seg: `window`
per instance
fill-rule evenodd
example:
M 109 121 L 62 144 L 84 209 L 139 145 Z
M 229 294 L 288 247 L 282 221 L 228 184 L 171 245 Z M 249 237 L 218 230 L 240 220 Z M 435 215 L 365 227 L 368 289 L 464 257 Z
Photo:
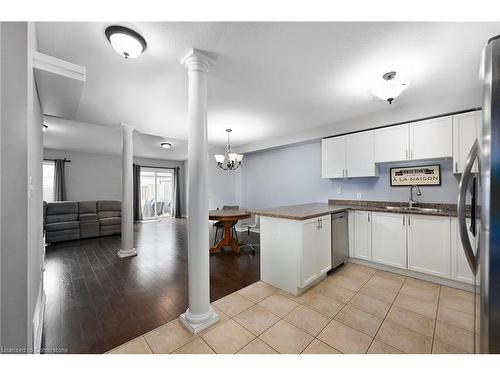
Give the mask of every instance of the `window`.
M 172 216 L 173 200 L 173 171 L 168 169 L 141 168 L 140 180 L 141 190 L 141 204 L 143 219 L 156 219 L 158 218 Z
M 54 161 L 50 161 L 44 160 L 43 163 L 43 200 L 47 202 L 54 202 L 54 181 L 55 165 Z

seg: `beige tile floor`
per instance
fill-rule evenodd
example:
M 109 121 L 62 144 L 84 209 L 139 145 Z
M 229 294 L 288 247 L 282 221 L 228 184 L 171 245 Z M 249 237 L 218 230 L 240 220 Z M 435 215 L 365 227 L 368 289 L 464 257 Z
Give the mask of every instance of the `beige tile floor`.
M 198 335 L 191 335 L 176 319 L 109 352 L 114 353 L 140 353 L 209 354 L 221 353 L 272 354 L 281 353 L 300 354 L 386 353 L 470 353 L 473 334 L 473 297 L 471 293 L 355 264 L 348 263 L 300 296 L 293 296 L 260 281 L 212 303 L 221 321 Z

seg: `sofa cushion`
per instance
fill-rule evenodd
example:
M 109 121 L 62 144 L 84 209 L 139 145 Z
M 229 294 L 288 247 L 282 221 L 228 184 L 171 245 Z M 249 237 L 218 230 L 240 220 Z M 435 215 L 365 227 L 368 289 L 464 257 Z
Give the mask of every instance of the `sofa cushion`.
M 99 222 L 97 221 L 80 221 L 80 238 L 85 238 L 98 237 L 99 235 Z
M 97 210 L 98 212 L 103 211 L 121 211 L 121 201 L 117 200 L 107 200 L 103 201 L 97 201 Z
M 71 229 L 67 230 L 64 230 L 52 232 L 47 232 L 46 235 L 46 242 L 49 243 L 66 241 L 71 240 L 75 240 L 80 238 L 80 229 Z
M 78 202 L 79 209 L 79 213 L 80 215 L 82 214 L 97 213 L 97 202 L 95 201 L 80 201 L 82 202 Z
M 46 232 L 59 231 L 73 229 L 79 229 L 80 225 L 79 221 L 67 221 L 65 222 L 61 222 L 49 223 L 45 225 Z
M 121 211 L 99 211 L 98 214 L 99 218 L 117 218 L 121 217 Z
M 107 218 L 100 218 L 99 221 L 101 226 L 116 225 L 121 225 L 121 218 L 119 217 L 111 217 Z
M 47 205 L 47 209 L 46 213 L 48 217 L 48 215 L 71 214 L 78 214 L 78 202 L 74 202 L 68 201 L 66 202 L 49 202 Z
M 78 220 L 78 215 L 76 214 L 57 214 L 55 215 L 47 215 L 46 218 L 46 224 L 52 223 L 65 222 L 69 222 L 73 221 Z
M 97 213 L 85 213 L 79 215 L 79 220 L 82 221 L 97 221 L 98 219 L 98 217 Z

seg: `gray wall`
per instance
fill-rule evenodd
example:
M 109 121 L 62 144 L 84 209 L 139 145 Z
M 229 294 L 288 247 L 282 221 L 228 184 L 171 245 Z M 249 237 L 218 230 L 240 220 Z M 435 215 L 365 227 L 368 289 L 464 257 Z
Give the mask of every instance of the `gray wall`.
M 121 200 L 121 155 L 100 154 L 71 151 L 67 151 L 48 149 L 44 149 L 44 158 L 66 158 L 71 160 L 71 163 L 67 163 L 65 168 L 66 176 L 67 199 L 76 201 L 87 200 L 112 199 Z M 149 166 L 169 168 L 180 167 L 180 177 L 181 185 L 184 182 L 184 162 L 134 157 L 134 163 L 145 166 Z M 181 186 L 181 191 L 182 211 L 185 216 L 186 209 L 184 187 Z
M 316 142 L 245 155 L 244 160 L 244 166 L 240 177 L 236 177 L 236 184 L 241 191 L 238 199 L 241 205 L 253 208 L 265 207 L 312 202 L 326 202 L 329 198 L 344 199 L 357 199 L 357 193 L 361 193 L 361 199 L 376 200 L 408 201 L 408 188 L 396 187 L 390 187 L 389 180 L 389 166 L 430 164 L 430 161 L 417 163 L 413 162 L 383 164 L 379 166 L 379 177 L 343 179 L 321 179 L 321 142 Z M 458 192 L 458 178 L 452 174 L 452 160 L 439 160 L 442 170 L 442 186 L 422 188 L 422 195 L 419 199 L 426 202 L 438 202 L 455 203 Z M 337 193 L 337 188 L 341 188 L 341 194 Z
M 33 324 L 35 309 L 41 288 L 41 267 L 43 250 L 41 225 L 42 221 L 42 185 L 41 172 L 42 150 L 41 113 L 32 70 L 30 50 L 36 49 L 36 38 L 34 24 L 23 22 L 13 23 L 4 21 L 1 25 L 1 83 L 3 94 L 1 104 L 1 166 L 0 170 L 2 185 L 0 204 L 1 214 L 1 304 L 1 343 L 4 348 L 18 348 L 22 350 L 33 350 Z

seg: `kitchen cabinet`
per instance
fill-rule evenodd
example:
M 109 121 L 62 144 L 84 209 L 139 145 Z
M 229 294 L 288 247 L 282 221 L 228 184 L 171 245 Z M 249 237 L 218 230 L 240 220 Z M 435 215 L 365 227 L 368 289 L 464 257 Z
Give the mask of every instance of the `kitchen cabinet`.
M 346 160 L 346 142 L 345 137 L 334 137 L 322 140 L 321 152 L 322 156 L 321 162 L 322 176 L 324 178 L 341 178 L 345 176 Z
M 354 211 L 354 224 L 355 228 L 354 239 L 354 257 L 361 259 L 368 260 L 372 260 L 372 246 L 371 248 L 372 232 L 371 217 L 372 213 L 367 211 Z
M 452 116 L 446 116 L 427 120 L 410 123 L 409 152 L 410 160 L 439 158 L 450 157 L 453 155 L 452 139 Z
M 348 229 L 349 255 L 351 257 L 355 257 L 354 247 L 355 239 L 355 213 L 356 211 L 349 210 L 348 213 Z
M 322 178 L 362 177 L 377 176 L 377 171 L 374 159 L 374 131 L 364 132 L 324 139 L 322 141 Z
M 479 138 L 480 136 L 482 121 L 482 111 L 476 111 L 455 115 L 453 117 L 453 173 L 462 173 L 464 169 L 469 152 L 475 140 Z M 477 165 L 474 166 L 474 171 L 477 171 Z
M 409 124 L 405 124 L 401 125 L 393 126 L 374 130 L 374 158 L 376 163 L 400 161 L 408 160 L 409 156 Z
M 461 241 L 459 232 L 458 219 L 454 217 L 451 220 L 452 233 L 451 266 L 451 279 L 471 284 L 474 282 L 474 276 L 471 270 L 465 255 Z M 474 250 L 477 244 L 476 239 L 469 230 L 469 238 Z M 469 228 L 471 223 L 471 219 L 466 219 L 467 227 Z
M 447 278 L 451 278 L 451 222 L 450 217 L 433 216 L 425 215 L 408 215 L 407 231 L 408 235 L 408 269 Z
M 346 136 L 346 168 L 345 177 L 363 177 L 376 176 L 377 174 L 374 156 L 374 131 L 364 131 L 366 132 L 357 133 Z
M 261 280 L 295 295 L 299 294 L 324 275 L 331 269 L 331 215 L 322 216 L 305 220 L 298 220 L 261 216 L 260 222 L 261 260 Z
M 372 261 L 400 268 L 407 268 L 406 249 L 406 238 L 407 218 L 405 214 L 400 214 L 381 212 L 373 212 L 371 217 L 372 228 Z

